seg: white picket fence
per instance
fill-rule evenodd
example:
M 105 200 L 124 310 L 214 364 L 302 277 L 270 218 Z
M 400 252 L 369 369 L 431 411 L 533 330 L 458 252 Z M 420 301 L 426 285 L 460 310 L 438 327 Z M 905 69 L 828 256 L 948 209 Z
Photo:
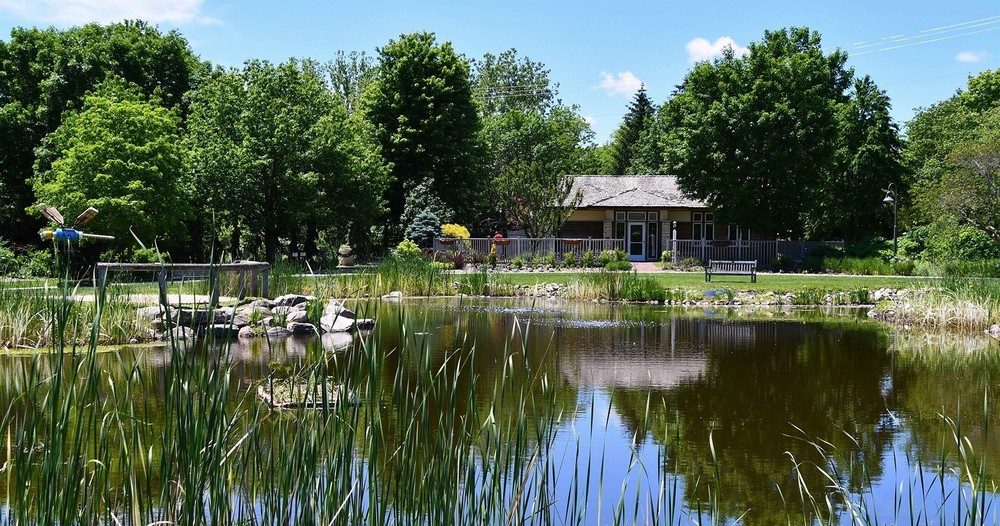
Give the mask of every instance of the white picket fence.
M 779 253 L 796 260 L 802 259 L 812 250 L 821 245 L 828 245 L 836 247 L 843 247 L 843 241 L 789 241 L 785 240 L 775 241 L 715 241 L 677 240 L 677 260 L 691 258 L 704 262 L 711 260 L 737 260 L 744 261 L 755 260 L 761 266 L 768 266 Z M 670 250 L 671 241 L 667 241 L 667 246 L 664 250 Z

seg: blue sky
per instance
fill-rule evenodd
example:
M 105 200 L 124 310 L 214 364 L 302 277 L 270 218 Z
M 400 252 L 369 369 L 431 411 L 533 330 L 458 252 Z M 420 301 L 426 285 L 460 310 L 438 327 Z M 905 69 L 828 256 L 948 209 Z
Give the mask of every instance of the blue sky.
M 599 142 L 604 142 L 618 125 L 635 90 L 643 82 L 654 103 L 664 102 L 695 60 L 709 58 L 725 43 L 738 49 L 760 39 L 765 30 L 804 25 L 820 32 L 826 49 L 842 48 L 850 54 L 849 64 L 860 75 L 869 75 L 891 96 L 894 116 L 902 125 L 914 115 L 914 109 L 945 99 L 964 87 L 968 76 L 1000 67 L 1000 3 L 996 0 L 880 0 L 827 2 L 791 1 L 641 1 L 637 2 L 512 0 L 487 2 L 478 0 L 409 2 L 381 0 L 346 2 L 331 0 L 241 1 L 233 0 L 0 0 L 0 30 L 5 41 L 14 26 L 62 27 L 140 17 L 165 29 L 178 29 L 202 58 L 225 66 L 238 66 L 251 57 L 279 62 L 292 57 L 309 57 L 325 62 L 338 50 L 376 53 L 376 49 L 402 33 L 432 30 L 440 41 L 451 41 L 457 51 L 472 58 L 516 47 L 520 54 L 547 65 L 565 103 L 576 104 L 593 126 Z

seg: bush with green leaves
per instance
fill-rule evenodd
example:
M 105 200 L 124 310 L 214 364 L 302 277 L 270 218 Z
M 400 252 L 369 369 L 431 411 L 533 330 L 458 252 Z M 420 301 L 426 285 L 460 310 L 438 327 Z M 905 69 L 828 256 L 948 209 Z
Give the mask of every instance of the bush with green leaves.
M 790 272 L 794 267 L 794 262 L 791 257 L 783 253 L 778 253 L 771 262 L 770 266 L 773 271 L 780 272 Z
M 622 260 L 616 259 L 609 262 L 604 268 L 610 271 L 626 271 L 632 269 L 632 263 L 627 260 L 628 259 Z
M 557 266 L 557 261 L 555 252 L 550 252 L 544 256 L 543 263 L 549 267 L 554 268 Z
M 518 256 L 512 259 L 511 266 L 517 269 L 521 269 L 524 265 L 524 260 L 519 256 Z
M 583 254 L 581 262 L 581 266 L 585 268 L 589 268 L 594 266 L 595 260 L 593 250 L 587 249 Z
M 610 262 L 614 260 L 614 251 L 609 250 L 605 250 L 600 252 L 598 258 L 598 262 L 600 267 L 606 267 Z
M 573 251 L 569 251 L 564 254 L 563 260 L 564 264 L 568 268 L 573 268 L 577 266 L 577 259 L 576 255 Z
M 420 248 L 414 241 L 407 239 L 398 244 L 393 254 L 397 259 L 408 261 L 421 259 L 422 255 L 422 252 Z

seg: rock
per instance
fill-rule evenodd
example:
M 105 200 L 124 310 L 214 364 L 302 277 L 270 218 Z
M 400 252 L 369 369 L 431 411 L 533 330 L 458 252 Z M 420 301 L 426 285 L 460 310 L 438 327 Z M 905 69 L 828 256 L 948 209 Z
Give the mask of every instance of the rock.
M 381 299 L 386 300 L 394 301 L 398 301 L 403 298 L 403 293 L 400 291 L 393 291 L 389 293 L 382 296 Z
M 250 304 L 252 305 L 244 305 L 236 310 L 236 315 L 243 315 L 252 318 L 257 315 L 259 320 L 265 318 L 272 316 L 272 311 L 270 307 L 256 305 Z
M 304 310 L 292 310 L 287 314 L 285 319 L 286 325 L 290 323 L 300 323 L 308 321 L 308 313 Z
M 372 330 L 375 325 L 375 319 L 355 319 L 355 328 L 359 330 Z
M 264 298 L 255 300 L 249 303 L 246 307 L 256 308 L 257 307 L 261 308 L 265 308 L 269 310 L 276 306 L 275 302 L 269 299 Z
M 165 317 L 163 315 L 164 309 L 162 306 L 156 305 L 152 306 L 144 307 L 137 309 L 137 317 L 141 319 L 152 320 L 161 320 Z
M 257 335 L 253 327 L 247 326 L 243 326 L 245 327 L 240 328 L 237 336 L 241 339 L 248 339 L 256 337 Z
M 1000 339 L 1000 324 L 993 324 L 989 329 L 988 331 L 987 331 L 990 336 L 997 339 Z
M 291 322 L 286 325 L 287 330 L 292 334 L 313 334 L 317 332 L 316 328 L 312 323 Z
M 309 296 L 294 294 L 288 294 L 275 298 L 274 301 L 275 305 L 280 306 L 293 306 L 317 300 L 314 296 Z
M 333 315 L 348 318 L 356 318 L 356 314 L 343 306 L 343 304 L 335 299 L 330 299 L 324 308 L 323 316 Z
M 320 327 L 325 332 L 347 332 L 352 330 L 355 323 L 355 319 L 334 315 L 326 315 L 320 318 Z
M 214 324 L 207 327 L 206 335 L 210 334 L 217 339 L 230 339 L 238 336 L 239 332 L 239 328 L 229 324 Z
M 163 341 L 177 341 L 192 340 L 194 336 L 194 332 L 190 328 L 181 326 L 182 327 L 176 327 L 167 332 L 162 334 L 159 338 Z
M 295 310 L 290 306 L 284 305 L 274 306 L 271 310 L 272 315 L 279 316 L 286 315 L 291 312 Z

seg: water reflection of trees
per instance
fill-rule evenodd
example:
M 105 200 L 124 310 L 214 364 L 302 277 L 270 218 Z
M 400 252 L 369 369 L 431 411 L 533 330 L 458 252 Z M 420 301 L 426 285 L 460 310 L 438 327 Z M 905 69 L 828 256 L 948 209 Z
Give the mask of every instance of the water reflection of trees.
M 711 434 L 721 475 L 721 487 L 716 489 L 721 513 L 734 518 L 744 514 L 749 523 L 775 523 L 785 521 L 787 513 L 802 513 L 798 506 L 783 507 L 777 487 L 785 496 L 798 495 L 789 454 L 799 461 L 811 460 L 824 466 L 825 461 L 804 438 L 824 439 L 839 450 L 865 460 L 869 476 L 876 480 L 882 475 L 881 457 L 888 448 L 892 432 L 879 425 L 886 407 L 880 391 L 889 360 L 878 350 L 881 336 L 870 331 L 845 328 L 824 328 L 803 324 L 734 323 L 681 319 L 675 335 L 685 349 L 711 348 L 703 375 L 687 378 L 674 387 L 618 389 L 613 404 L 630 431 L 667 449 L 665 470 L 686 477 L 685 498 L 690 506 L 708 501 L 708 485 L 715 486 L 715 467 L 708 445 Z M 843 483 L 856 492 L 865 482 L 861 471 L 841 464 L 840 472 L 852 476 Z M 827 482 L 815 471 L 806 471 L 807 483 L 814 488 L 823 488 Z M 849 459 L 834 458 L 844 465 Z

